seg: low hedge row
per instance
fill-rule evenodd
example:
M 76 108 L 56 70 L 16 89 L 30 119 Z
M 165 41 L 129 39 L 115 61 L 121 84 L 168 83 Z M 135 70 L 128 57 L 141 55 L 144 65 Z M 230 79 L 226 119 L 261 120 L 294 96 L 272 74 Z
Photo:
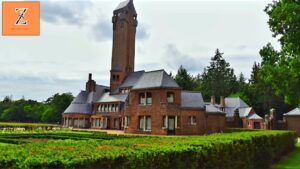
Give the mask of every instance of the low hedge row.
M 0 168 L 56 168 L 78 168 L 95 169 L 102 168 L 109 169 L 113 168 L 156 169 L 163 169 L 167 168 L 174 169 L 185 168 L 216 169 L 265 169 L 269 167 L 271 163 L 285 153 L 293 149 L 295 144 L 296 132 L 286 131 L 265 131 L 261 131 L 241 132 L 215 134 L 204 136 L 161 137 L 121 137 L 109 140 L 100 139 L 102 135 L 99 135 L 99 139 L 77 140 L 51 140 L 46 143 L 40 142 L 16 145 L 0 146 Z

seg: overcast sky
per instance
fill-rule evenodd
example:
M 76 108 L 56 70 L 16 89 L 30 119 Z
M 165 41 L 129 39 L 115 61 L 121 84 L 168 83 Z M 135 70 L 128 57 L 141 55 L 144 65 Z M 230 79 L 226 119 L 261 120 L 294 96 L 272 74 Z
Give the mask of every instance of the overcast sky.
M 89 73 L 93 73 L 93 77 L 98 84 L 108 85 L 112 46 L 112 26 L 111 19 L 113 11 L 122 0 L 107 0 L 57 1 L 43 0 L 41 4 L 41 35 L 37 37 L 16 37 L 0 36 L 0 101 L 6 96 L 12 96 L 14 100 L 23 96 L 28 99 L 44 100 L 56 93 L 71 92 L 75 95 L 84 88 Z M 136 65 L 135 70 L 148 70 L 164 69 L 175 74 L 181 64 L 192 74 L 202 73 L 204 67 L 208 66 L 211 58 L 218 47 L 224 53 L 224 57 L 235 70 L 236 75 L 243 73 L 246 77 L 250 76 L 251 68 L 254 62 L 260 62 L 259 51 L 263 46 L 269 42 L 276 44 L 268 27 L 267 21 L 268 16 L 262 11 L 271 0 L 234 0 L 209 0 L 205 1 L 169 0 L 135 0 L 134 4 L 138 15 L 138 22 L 136 42 L 136 53 L 135 57 Z

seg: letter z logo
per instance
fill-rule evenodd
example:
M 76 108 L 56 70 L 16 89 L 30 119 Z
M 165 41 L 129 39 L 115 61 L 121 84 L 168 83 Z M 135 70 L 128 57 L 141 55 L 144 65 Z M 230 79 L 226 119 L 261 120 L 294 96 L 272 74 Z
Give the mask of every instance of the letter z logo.
M 15 8 L 15 11 L 18 15 L 18 17 L 15 23 L 15 25 L 27 25 L 28 23 L 28 22 L 25 18 L 25 14 L 28 10 L 28 8 Z

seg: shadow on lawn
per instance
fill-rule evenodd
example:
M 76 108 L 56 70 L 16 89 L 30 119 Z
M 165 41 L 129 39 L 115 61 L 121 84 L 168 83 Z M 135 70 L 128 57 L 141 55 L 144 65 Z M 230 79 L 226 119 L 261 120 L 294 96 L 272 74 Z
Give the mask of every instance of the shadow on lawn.
M 290 153 L 288 154 L 284 157 L 271 168 L 276 169 L 300 169 L 300 143 L 299 141 L 296 145 L 296 149 Z

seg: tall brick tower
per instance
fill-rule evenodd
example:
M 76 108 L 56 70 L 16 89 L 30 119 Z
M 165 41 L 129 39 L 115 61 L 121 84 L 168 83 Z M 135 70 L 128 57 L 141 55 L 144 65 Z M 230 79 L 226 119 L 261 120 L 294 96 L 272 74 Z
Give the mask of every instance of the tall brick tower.
M 128 74 L 134 71 L 135 49 L 135 39 L 137 23 L 137 14 L 134 7 L 133 0 L 128 0 L 119 4 L 119 6 L 114 10 L 112 19 L 113 27 L 113 38 L 112 59 L 111 70 L 110 83 L 110 87 L 111 93 L 114 93 Z

